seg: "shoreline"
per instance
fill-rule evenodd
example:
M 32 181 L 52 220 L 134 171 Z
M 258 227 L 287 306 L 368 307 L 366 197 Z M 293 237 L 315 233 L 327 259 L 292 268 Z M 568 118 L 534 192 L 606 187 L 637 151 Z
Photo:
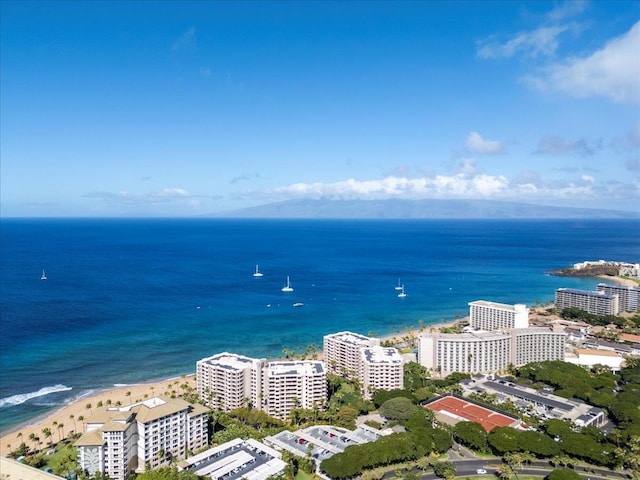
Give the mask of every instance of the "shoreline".
M 640 286 L 640 283 L 633 280 L 634 279 L 615 276 L 599 275 L 595 278 L 601 278 L 599 279 L 607 280 L 620 285 L 629 287 Z
M 174 392 L 178 393 L 184 383 L 195 390 L 195 372 L 180 376 L 132 384 L 123 385 L 119 384 L 80 396 L 54 411 L 40 415 L 5 432 L 0 432 L 0 455 L 5 457 L 23 442 L 32 449 L 36 444 L 28 437 L 32 433 L 40 438 L 40 450 L 45 449 L 48 443 L 57 443 L 68 436 L 72 432 L 84 432 L 84 425 L 79 419 L 88 418 L 100 401 L 105 407 L 109 399 L 114 406 L 118 401 L 123 405 L 134 403 L 145 398 Z M 419 322 L 419 326 L 411 325 L 402 330 L 377 336 L 381 342 L 399 343 L 409 339 L 417 338 L 422 333 L 438 329 L 451 327 L 463 321 L 468 321 L 469 316 L 441 321 L 431 324 Z M 638 282 L 631 279 L 614 276 L 600 275 L 598 278 L 626 286 L 637 286 Z M 42 430 L 47 427 L 51 429 L 51 438 L 45 439 Z M 323 360 L 323 350 L 315 351 L 314 358 L 318 360 Z M 62 432 L 57 429 L 60 425 L 65 425 Z M 91 408 L 86 407 L 91 404 Z
M 5 457 L 23 442 L 30 448 L 36 447 L 36 443 L 28 438 L 32 434 L 40 438 L 39 450 L 47 449 L 50 443 L 55 444 L 67 437 L 73 432 L 84 432 L 84 422 L 98 406 L 99 401 L 106 407 L 108 400 L 113 407 L 119 402 L 124 406 L 153 396 L 176 393 L 180 393 L 184 384 L 195 389 L 195 372 L 182 376 L 134 384 L 120 385 L 92 392 L 77 398 L 55 410 L 41 415 L 0 434 L 0 455 Z M 48 427 L 51 431 L 51 437 L 46 439 L 42 431 Z
M 84 422 L 98 406 L 98 402 L 102 402 L 103 409 L 109 399 L 113 407 L 119 401 L 123 406 L 147 398 L 172 392 L 181 393 L 181 385 L 186 384 L 195 389 L 195 372 L 180 376 L 126 385 L 119 384 L 82 395 L 52 411 L 35 417 L 0 434 L 0 456 L 6 457 L 23 442 L 31 449 L 37 445 L 28 437 L 32 434 L 40 438 L 39 450 L 47 449 L 49 444 L 55 444 L 74 433 L 84 432 Z M 381 342 L 400 342 L 406 337 L 414 338 L 426 331 L 452 326 L 466 318 L 457 319 L 419 326 L 410 326 L 404 330 L 379 336 Z M 42 429 L 50 428 L 52 437 L 45 439 Z M 322 350 L 317 350 L 316 355 L 318 360 L 322 360 L 323 356 Z M 91 404 L 91 408 L 86 407 Z

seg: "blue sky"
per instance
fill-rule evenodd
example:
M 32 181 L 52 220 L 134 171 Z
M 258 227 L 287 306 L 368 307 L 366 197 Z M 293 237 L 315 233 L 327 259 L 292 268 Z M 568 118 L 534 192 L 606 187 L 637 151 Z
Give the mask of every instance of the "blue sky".
M 168 2 L 36 2 L 1 1 L 0 158 L 1 216 L 193 216 L 296 198 L 365 199 L 402 198 L 496 199 L 550 205 L 640 210 L 640 8 L 637 1 L 561 2 L 441 2 L 433 1 L 391 2 Z

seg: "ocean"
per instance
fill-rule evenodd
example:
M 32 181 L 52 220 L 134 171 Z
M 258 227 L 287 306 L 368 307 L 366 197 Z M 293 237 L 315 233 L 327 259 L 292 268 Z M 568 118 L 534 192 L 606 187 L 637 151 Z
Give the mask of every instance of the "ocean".
M 562 287 L 594 289 L 600 279 L 549 276 L 548 271 L 586 260 L 640 261 L 640 222 L 633 220 L 242 220 L 203 219 L 1 219 L 0 230 L 0 433 L 82 396 L 118 384 L 126 384 L 193 373 L 198 359 L 225 351 L 260 357 L 278 357 L 284 349 L 304 348 L 311 343 L 321 348 L 323 335 L 345 330 L 381 336 L 412 326 L 437 323 L 468 315 L 468 302 L 481 299 L 512 304 L 553 301 L 555 289 Z M 398 298 L 395 285 L 404 284 L 407 298 Z M 280 291 L 289 275 L 294 292 Z M 257 263 L 264 277 L 252 277 Z M 44 269 L 47 279 L 39 279 Z

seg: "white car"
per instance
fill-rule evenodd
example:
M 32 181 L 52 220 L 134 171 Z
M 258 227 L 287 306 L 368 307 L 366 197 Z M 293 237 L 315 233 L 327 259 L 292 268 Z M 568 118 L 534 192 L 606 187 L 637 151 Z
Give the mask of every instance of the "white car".
M 477 469 L 476 472 L 478 474 L 487 474 L 487 471 L 484 469 Z

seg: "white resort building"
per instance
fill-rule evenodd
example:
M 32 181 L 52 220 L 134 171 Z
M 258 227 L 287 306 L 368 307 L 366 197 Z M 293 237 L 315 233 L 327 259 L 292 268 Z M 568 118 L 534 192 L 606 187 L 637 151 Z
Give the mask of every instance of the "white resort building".
M 265 411 L 270 415 L 282 419 L 287 418 L 293 407 L 311 408 L 325 404 L 327 394 L 325 363 L 318 361 L 268 361 L 264 359 L 254 359 L 240 355 L 225 352 L 197 361 L 196 368 L 197 390 L 202 399 L 212 408 L 228 411 L 238 408 L 251 406 Z
M 238 408 L 246 407 L 250 401 L 254 407 L 258 405 L 255 400 L 261 397 L 261 382 L 260 375 L 266 359 L 254 359 L 241 355 L 224 352 L 199 360 L 196 364 L 197 391 L 200 397 L 213 409 L 228 411 Z
M 360 382 L 363 398 L 369 401 L 376 390 L 388 390 L 403 389 L 404 385 L 403 381 L 404 377 L 403 359 L 396 348 L 388 348 L 377 346 L 376 347 L 364 348 L 360 349 L 361 359 L 358 378 Z
M 359 381 L 363 398 L 369 400 L 374 392 L 379 389 L 390 390 L 403 388 L 404 373 L 402 357 L 396 348 L 385 348 L 380 346 L 380 339 L 366 336 L 347 331 L 324 336 L 323 343 L 325 359 L 329 373 L 353 379 Z
M 477 330 L 483 330 L 490 331 L 507 328 L 527 328 L 529 325 L 529 311 L 525 304 L 521 304 L 509 305 L 482 300 L 478 300 L 469 303 L 470 311 L 470 326 Z
M 361 348 L 380 346 L 380 339 L 366 336 L 359 334 L 346 331 L 324 336 L 323 341 L 323 351 L 328 373 L 356 379 L 361 368 Z
M 320 361 L 276 361 L 268 363 L 262 370 L 263 396 L 256 404 L 260 409 L 265 410 L 267 414 L 276 418 L 286 419 L 293 408 L 313 409 L 324 406 L 327 398 L 327 386 L 325 364 Z
M 506 370 L 511 365 L 518 367 L 527 363 L 548 360 L 564 360 L 566 335 L 561 328 L 551 329 L 542 327 L 538 328 L 506 329 L 502 331 L 481 331 L 458 334 L 446 334 L 435 332 L 422 335 L 418 340 L 418 363 L 438 374 L 444 376 L 454 372 L 474 373 L 488 373 Z
M 86 421 L 86 432 L 74 443 L 78 450 L 78 460 L 80 467 L 90 475 L 99 472 L 115 480 L 124 480 L 130 472 L 143 472 L 148 468 L 155 468 L 169 464 L 172 458 L 185 458 L 189 452 L 202 448 L 208 444 L 207 414 L 209 409 L 197 404 L 191 404 L 183 400 L 160 396 L 122 407 L 111 407 L 94 412 Z
M 555 304 L 557 312 L 561 313 L 564 309 L 573 307 L 596 315 L 618 315 L 620 308 L 619 297 L 617 293 L 612 294 L 608 294 L 603 291 L 591 291 L 567 288 L 558 288 L 555 294 Z
M 622 312 L 626 311 L 631 312 L 640 311 L 640 286 L 635 286 L 611 285 L 602 283 L 597 285 L 597 291 L 611 296 L 618 295 L 619 309 Z

